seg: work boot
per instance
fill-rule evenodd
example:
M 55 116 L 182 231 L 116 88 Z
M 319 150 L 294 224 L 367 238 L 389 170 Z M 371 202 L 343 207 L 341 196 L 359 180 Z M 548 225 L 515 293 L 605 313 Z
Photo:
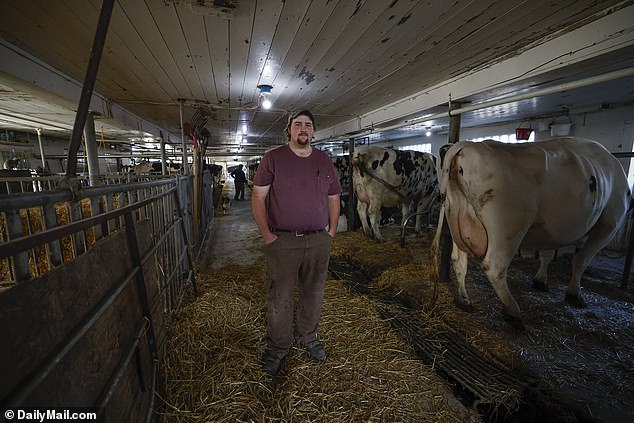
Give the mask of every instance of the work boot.
M 327 359 L 327 355 L 322 344 L 321 344 L 319 340 L 315 339 L 307 344 L 305 346 L 310 358 L 316 361 L 324 361 Z
M 265 372 L 271 376 L 276 376 L 281 368 L 283 360 L 286 355 L 282 353 L 274 353 L 268 350 L 262 355 L 262 368 Z

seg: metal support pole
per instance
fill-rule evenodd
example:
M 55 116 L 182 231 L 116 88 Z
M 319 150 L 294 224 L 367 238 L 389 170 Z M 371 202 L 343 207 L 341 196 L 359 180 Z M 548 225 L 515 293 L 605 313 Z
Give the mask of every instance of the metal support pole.
M 631 216 L 630 231 L 630 237 L 628 245 L 626 258 L 625 262 L 622 276 L 621 289 L 627 290 L 629 282 L 634 251 L 634 212 Z
M 353 169 L 352 164 L 352 159 L 354 152 L 354 138 L 350 138 L 348 142 L 349 159 L 348 170 L 349 174 L 348 187 L 348 201 L 346 214 L 347 214 L 348 227 L 347 230 L 352 232 L 354 229 L 355 219 L 354 194 L 354 187 L 352 181 L 352 173 Z
M 184 103 L 184 99 L 178 99 L 179 105 L 180 125 L 181 131 L 182 149 L 183 147 L 182 157 L 183 175 L 187 175 L 188 171 L 187 164 L 188 166 L 187 152 L 187 148 L 184 130 L 183 111 Z
M 99 184 L 100 174 L 98 154 L 98 149 L 94 125 L 94 114 L 91 112 L 86 115 L 86 122 L 84 127 L 85 143 L 86 153 L 88 165 L 88 169 L 90 186 L 95 186 Z
M 76 115 L 70 142 L 67 159 L 68 162 L 66 174 L 67 177 L 75 177 L 77 168 L 77 153 L 81 142 L 81 138 L 95 82 L 111 16 L 115 0 L 103 0 L 101 10 L 89 61 Z
M 162 175 L 167 175 L 167 166 L 166 159 L 167 161 L 166 148 L 166 141 L 164 133 L 161 130 L 161 144 L 160 142 L 161 153 Z M 169 138 L 169 135 L 166 136 Z
M 453 242 L 446 218 L 443 218 L 440 240 L 440 257 L 438 273 L 441 281 L 448 282 L 450 279 L 450 273 L 451 257 L 453 246 Z M 450 144 L 458 142 L 460 134 L 461 114 L 451 114 L 452 109 L 460 107 L 460 104 L 454 103 L 450 103 L 450 109 L 449 113 L 450 117 L 449 128 L 449 137 L 448 141 Z M 444 211 L 444 207 L 440 209 Z
M 37 128 L 36 131 L 37 133 L 39 146 L 41 159 L 42 167 L 42 171 L 45 172 L 46 170 L 46 164 L 41 135 L 41 128 Z

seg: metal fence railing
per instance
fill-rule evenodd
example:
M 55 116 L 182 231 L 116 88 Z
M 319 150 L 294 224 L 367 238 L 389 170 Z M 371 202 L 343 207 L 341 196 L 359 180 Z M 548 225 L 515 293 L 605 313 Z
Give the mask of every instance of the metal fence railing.
M 29 295 L 35 280 L 82 257 L 108 276 L 109 266 L 125 266 L 103 260 L 97 253 L 99 244 L 115 238 L 128 240 L 121 244 L 133 265 L 122 278 L 107 283 L 120 288 L 110 290 L 77 325 L 61 336 L 51 348 L 59 353 L 45 356 L 35 367 L 34 374 L 19 376 L 0 391 L 0 405 L 19 405 L 38 389 L 37 381 L 44 383 L 46 378 L 82 338 L 90 337 L 91 328 L 116 302 L 127 283 L 136 281 L 138 294 L 138 314 L 143 319 L 129 323 L 139 327 L 139 332 L 132 338 L 114 374 L 122 374 L 139 348 L 139 333 L 146 337 L 150 346 L 146 368 L 153 368 L 152 381 L 160 380 L 159 358 L 163 353 L 171 322 L 171 313 L 176 310 L 189 286 L 196 292 L 192 251 L 198 250 L 213 219 L 212 179 L 206 172 L 199 180 L 198 199 L 194 200 L 194 180 L 193 176 L 159 177 L 136 177 L 147 180 L 130 182 L 129 177 L 109 181 L 104 185 L 88 188 L 80 179 L 68 184 L 58 178 L 19 180 L 0 179 L 9 193 L 0 194 L 0 304 L 11 290 Z M 27 309 L 16 306 L 2 316 L 3 330 L 11 331 L 6 323 L 26 318 Z M 24 340 L 12 339 L 15 345 L 27 344 L 41 335 L 26 332 L 17 334 Z M 112 392 L 120 377 L 112 377 L 102 392 Z M 83 405 L 105 407 L 107 397 L 102 396 L 96 403 Z M 76 281 L 81 286 L 82 275 L 71 275 Z M 24 304 L 43 300 L 23 298 Z M 32 331 L 47 331 L 39 326 Z M 54 185 L 58 186 L 57 190 L 46 190 Z M 11 366 L 11 362 L 4 362 L 1 366 Z M 18 186 L 26 188 L 16 193 Z M 157 295 L 142 295 L 146 291 Z

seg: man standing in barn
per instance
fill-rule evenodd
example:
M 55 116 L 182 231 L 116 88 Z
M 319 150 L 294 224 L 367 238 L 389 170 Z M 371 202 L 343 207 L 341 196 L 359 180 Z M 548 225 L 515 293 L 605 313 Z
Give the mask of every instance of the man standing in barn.
M 310 146 L 316 126 L 311 111 L 304 110 L 290 116 L 286 131 L 289 143 L 266 152 L 255 176 L 252 197 L 252 212 L 265 244 L 264 249 L 267 269 L 266 282 L 266 291 L 268 306 L 268 318 L 266 338 L 267 348 L 262 358 L 263 369 L 273 377 L 277 374 L 293 342 L 293 293 L 296 280 L 300 285 L 300 301 L 296 315 L 296 327 L 297 343 L 307 351 L 311 359 L 323 362 L 326 358 L 326 352 L 317 337 L 317 329 L 321 312 L 331 246 L 336 232 L 340 206 L 339 197 L 342 190 L 331 160 L 327 154 Z
M 234 178 L 235 190 L 234 200 L 238 201 L 239 200 L 244 200 L 245 194 L 245 184 L 247 183 L 247 179 L 245 174 L 243 170 L 243 165 L 239 164 L 237 169 L 230 173 L 233 178 Z

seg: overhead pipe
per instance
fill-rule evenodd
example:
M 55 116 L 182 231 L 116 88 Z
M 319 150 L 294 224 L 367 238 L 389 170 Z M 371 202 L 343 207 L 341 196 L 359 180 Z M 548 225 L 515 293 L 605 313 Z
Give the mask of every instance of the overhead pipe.
M 86 121 L 89 106 L 92 95 L 102 53 L 115 0 L 103 0 L 102 6 L 89 61 L 83 85 L 78 108 L 75 118 L 71 139 L 68 151 L 66 177 L 72 178 L 76 176 L 77 164 L 77 154 L 81 141 L 83 131 Z
M 430 120 L 444 118 L 454 115 L 465 113 L 486 108 L 550 94 L 553 94 L 573 89 L 585 87 L 622 78 L 634 76 L 634 67 L 627 68 L 609 72 L 596 76 L 584 78 L 572 82 L 568 82 L 536 90 L 529 92 L 480 103 L 455 109 L 450 112 L 442 112 L 415 119 L 418 120 Z M 372 129 L 368 129 L 353 136 L 358 137 L 369 134 L 375 131 L 382 132 L 397 129 L 408 126 L 412 124 L 412 120 L 386 127 L 376 128 L 374 124 Z M 328 140 L 320 140 L 320 142 L 324 142 Z M 345 136 L 345 133 L 340 136 Z

